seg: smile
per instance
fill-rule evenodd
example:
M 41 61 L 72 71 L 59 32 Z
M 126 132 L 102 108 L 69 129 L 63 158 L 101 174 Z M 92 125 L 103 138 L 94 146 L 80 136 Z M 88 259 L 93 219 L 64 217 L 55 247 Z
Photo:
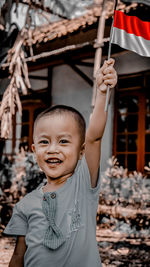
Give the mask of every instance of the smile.
M 46 163 L 53 164 L 58 164 L 62 163 L 62 161 L 58 159 L 50 158 L 52 159 L 48 159 L 47 158 Z

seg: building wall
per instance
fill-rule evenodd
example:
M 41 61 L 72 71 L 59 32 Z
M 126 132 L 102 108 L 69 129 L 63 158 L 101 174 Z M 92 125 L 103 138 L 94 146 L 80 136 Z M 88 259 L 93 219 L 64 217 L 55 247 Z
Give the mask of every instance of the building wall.
M 92 111 L 91 106 L 92 89 L 90 85 L 85 81 L 75 72 L 67 65 L 62 65 L 64 66 L 59 66 L 54 68 L 53 72 L 52 93 L 52 100 L 53 104 L 63 104 L 72 106 L 79 110 L 82 113 L 86 120 L 87 125 L 88 123 L 88 119 L 91 112 Z M 88 68 L 82 67 L 88 76 L 92 79 L 92 68 Z
M 34 79 L 30 79 L 31 86 L 32 90 L 35 90 L 33 91 L 44 89 L 48 87 L 48 81 L 46 80 Z M 32 75 L 37 77 L 40 76 L 47 78 L 48 72 L 48 71 L 46 68 L 44 69 L 28 73 L 30 74 L 28 75 Z
M 148 70 L 150 69 L 150 58 L 148 57 L 143 57 L 135 53 L 131 52 L 127 52 L 119 56 L 115 57 L 116 63 L 116 69 L 118 74 L 124 74 L 135 73 Z

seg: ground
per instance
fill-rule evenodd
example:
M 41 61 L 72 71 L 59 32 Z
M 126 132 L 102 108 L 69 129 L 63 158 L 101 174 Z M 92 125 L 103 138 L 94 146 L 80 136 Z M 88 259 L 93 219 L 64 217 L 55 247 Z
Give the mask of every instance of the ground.
M 150 261 L 149 263 L 150 255 L 150 242 L 147 242 L 147 244 L 143 243 L 138 239 L 127 240 L 122 237 L 121 240 L 119 236 L 116 238 L 112 238 L 111 234 L 101 230 L 101 234 L 97 237 L 100 241 L 99 244 L 99 248 L 102 261 L 102 266 L 104 267 L 108 266 L 113 267 L 117 266 L 128 267 L 146 267 L 150 266 Z M 2 237 L 1 239 L 0 237 L 0 267 L 7 267 L 13 251 L 15 243 L 14 239 L 5 237 L 6 238 Z M 110 236 L 108 235 L 105 234 L 110 234 Z
M 14 245 L 15 243 L 14 239 L 10 238 L 2 238 L 1 236 L 0 241 L 0 267 L 8 267 L 8 264 L 9 262 L 14 249 Z

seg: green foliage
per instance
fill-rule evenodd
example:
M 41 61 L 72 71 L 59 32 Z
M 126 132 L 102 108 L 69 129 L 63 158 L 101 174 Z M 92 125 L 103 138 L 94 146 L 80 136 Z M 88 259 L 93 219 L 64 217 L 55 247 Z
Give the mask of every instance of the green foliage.
M 112 156 L 112 159 L 109 159 L 108 164 L 109 165 L 105 173 L 102 175 L 101 188 L 98 213 L 98 223 L 99 223 L 106 228 L 113 229 L 113 231 L 118 231 L 124 233 L 130 237 L 140 237 L 146 238 L 150 233 L 150 225 L 149 221 L 150 217 L 150 179 L 138 172 L 128 173 L 128 170 L 120 166 L 116 158 Z
M 0 166 L 0 230 L 1 232 L 4 228 L 4 227 L 8 222 L 12 213 L 12 208 L 14 207 L 15 203 L 19 201 L 26 193 L 28 193 L 36 188 L 41 183 L 45 181 L 45 175 L 40 171 L 38 166 L 34 159 L 33 154 L 31 153 L 26 153 L 26 152 L 22 150 L 21 153 L 17 154 L 15 157 L 13 162 L 9 161 L 6 157 L 3 161 Z
M 28 153 L 30 152 L 26 153 L 24 163 L 25 169 L 25 173 L 22 177 L 23 181 L 23 184 L 25 188 L 27 193 L 28 193 L 35 189 L 40 184 L 43 182 L 47 181 L 46 180 L 45 174 L 41 171 L 40 170 L 34 158 L 33 153 Z
M 134 171 L 134 172 L 128 174 L 128 170 L 119 165 L 116 158 L 112 157 L 112 159 L 109 159 L 108 162 L 109 165 L 106 171 L 102 176 L 101 189 L 101 197 L 106 204 L 112 204 L 119 203 L 123 206 L 125 206 L 129 204 L 133 205 L 138 208 L 141 207 L 146 207 L 150 206 L 150 179 L 147 178 L 139 172 Z

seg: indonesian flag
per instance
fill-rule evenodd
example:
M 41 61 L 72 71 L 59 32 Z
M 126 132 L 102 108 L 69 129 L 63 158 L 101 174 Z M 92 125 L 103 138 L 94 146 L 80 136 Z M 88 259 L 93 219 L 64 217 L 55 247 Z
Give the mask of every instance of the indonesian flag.
M 111 43 L 117 44 L 121 47 L 135 52 L 142 56 L 150 57 L 150 19 L 145 21 L 142 20 L 136 16 L 126 14 L 121 11 L 115 10 L 115 13 L 113 26 L 112 30 Z

